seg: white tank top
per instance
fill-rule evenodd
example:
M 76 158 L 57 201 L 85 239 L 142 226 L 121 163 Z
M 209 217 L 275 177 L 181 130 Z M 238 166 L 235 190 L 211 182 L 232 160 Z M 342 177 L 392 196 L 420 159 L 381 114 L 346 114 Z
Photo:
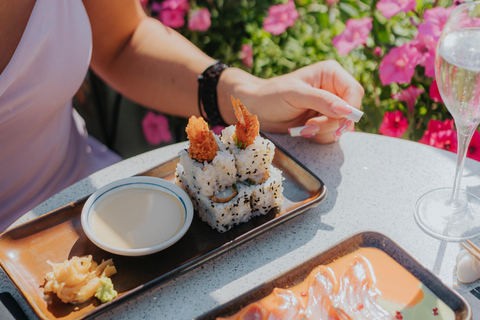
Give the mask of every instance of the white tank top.
M 81 0 L 37 0 L 23 35 L 9 63 L 0 76 L 0 231 L 4 230 L 24 213 L 69 185 L 91 173 L 120 159 L 111 152 L 102 154 L 97 146 L 88 140 L 83 121 L 72 109 L 71 99 L 80 87 L 87 72 L 91 56 L 92 40 L 91 30 L 87 14 Z

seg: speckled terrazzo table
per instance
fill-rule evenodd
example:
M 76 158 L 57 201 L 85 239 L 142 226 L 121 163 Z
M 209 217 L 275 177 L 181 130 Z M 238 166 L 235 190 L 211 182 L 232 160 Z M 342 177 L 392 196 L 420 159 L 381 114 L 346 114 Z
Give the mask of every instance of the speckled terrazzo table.
M 99 316 L 100 319 L 191 319 L 239 295 L 261 283 L 315 255 L 340 240 L 354 233 L 367 230 L 378 231 L 390 237 L 425 266 L 465 297 L 472 307 L 474 316 L 480 314 L 480 302 L 469 291 L 478 286 L 480 282 L 469 285 L 457 284 L 455 276 L 455 257 L 461 249 L 459 243 L 449 243 L 437 240 L 424 233 L 416 224 L 413 216 L 414 206 L 418 197 L 430 189 L 452 185 L 456 156 L 451 153 L 413 142 L 381 136 L 361 133 L 349 132 L 342 137 L 338 143 L 318 145 L 305 140 L 284 135 L 271 135 L 276 141 L 323 180 L 329 190 L 326 200 L 318 206 L 249 242 L 168 283 L 157 287 Z M 185 147 L 185 142 L 152 151 L 130 159 L 96 173 L 58 194 L 22 217 L 17 223 L 21 223 L 85 196 L 109 182 L 136 174 L 176 155 L 178 151 Z M 480 163 L 467 158 L 462 186 L 475 194 L 480 195 Z M 0 272 L 0 291 L 10 291 L 23 309 L 33 320 L 35 315 L 5 274 Z M 472 240 L 480 246 L 480 237 Z

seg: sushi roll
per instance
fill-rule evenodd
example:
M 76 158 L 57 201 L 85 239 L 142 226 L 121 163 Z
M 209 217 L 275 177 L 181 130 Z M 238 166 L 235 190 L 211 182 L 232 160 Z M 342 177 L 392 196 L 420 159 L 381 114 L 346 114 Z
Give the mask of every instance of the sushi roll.
M 189 184 L 189 179 L 185 176 L 185 172 L 181 173 L 181 167 L 177 167 L 177 184 L 181 186 L 189 195 L 196 210 L 200 218 L 214 229 L 221 233 L 228 231 L 234 226 L 247 221 L 251 219 L 252 213 L 251 204 L 251 190 L 248 185 L 239 184 L 238 188 L 235 184 L 214 196 L 209 197 L 197 192 L 196 188 Z
M 236 125 L 225 128 L 220 138 L 210 131 L 206 122 L 201 118 L 191 117 L 186 130 L 189 141 L 189 148 L 180 152 L 180 161 L 176 166 L 175 183 L 186 191 L 192 200 L 195 209 L 201 219 L 219 232 L 226 232 L 236 225 L 249 221 L 252 217 L 267 214 L 273 207 L 282 207 L 283 201 L 282 171 L 272 165 L 275 147 L 272 142 L 259 136 L 259 125 L 257 117 L 250 114 L 240 102 L 232 97 L 232 101 L 238 121 Z
M 251 194 L 251 198 L 252 216 L 264 215 L 268 213 L 271 209 L 276 207 L 281 208 L 283 204 L 283 190 L 282 179 L 283 181 L 282 171 L 272 165 L 271 165 L 269 169 L 269 176 L 267 180 L 260 184 L 252 185 L 253 190 Z
M 234 155 L 237 169 L 237 176 L 239 181 L 245 181 L 249 180 L 256 184 L 264 182 L 268 178 L 269 174 L 268 170 L 273 160 L 275 150 L 275 146 L 270 140 L 262 138 L 259 134 L 259 123 L 257 117 L 250 114 L 243 104 L 236 100 L 232 96 L 232 103 L 234 107 L 236 116 L 238 121 L 235 126 L 229 126 L 222 131 L 221 138 L 222 142 L 227 146 L 229 151 Z
M 185 174 L 196 191 L 208 197 L 224 190 L 230 187 L 237 181 L 236 176 L 236 169 L 234 156 L 229 152 L 223 142 L 209 130 L 208 125 L 202 118 L 190 117 L 186 130 L 190 144 L 189 148 L 180 152 L 180 163 Z

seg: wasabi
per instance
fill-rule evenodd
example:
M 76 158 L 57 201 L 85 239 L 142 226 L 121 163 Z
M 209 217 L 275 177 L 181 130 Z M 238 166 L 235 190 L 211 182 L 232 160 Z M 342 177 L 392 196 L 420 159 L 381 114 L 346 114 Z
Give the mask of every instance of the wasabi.
M 110 278 L 106 277 L 101 277 L 99 286 L 96 291 L 95 296 L 96 297 L 103 303 L 110 301 L 117 297 L 117 291 L 114 290 L 113 285 L 113 284 Z

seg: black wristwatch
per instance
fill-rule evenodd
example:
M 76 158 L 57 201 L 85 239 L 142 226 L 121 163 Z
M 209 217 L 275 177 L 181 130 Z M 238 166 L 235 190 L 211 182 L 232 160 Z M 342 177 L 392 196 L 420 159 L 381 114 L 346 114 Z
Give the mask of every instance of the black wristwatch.
M 218 59 L 214 64 L 208 67 L 202 74 L 198 76 L 198 81 L 199 85 L 198 90 L 198 105 L 200 113 L 205 120 L 209 123 L 211 127 L 218 125 L 227 126 L 220 113 L 218 105 L 217 90 L 217 86 L 221 73 L 229 67 Z

